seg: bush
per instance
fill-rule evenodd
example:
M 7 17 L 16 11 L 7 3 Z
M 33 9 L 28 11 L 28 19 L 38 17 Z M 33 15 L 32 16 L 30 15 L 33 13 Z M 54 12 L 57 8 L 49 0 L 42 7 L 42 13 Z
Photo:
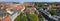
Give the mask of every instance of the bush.
M 51 14 L 52 15 L 57 15 L 55 14 L 59 11 L 57 10 L 53 10 L 49 11 Z

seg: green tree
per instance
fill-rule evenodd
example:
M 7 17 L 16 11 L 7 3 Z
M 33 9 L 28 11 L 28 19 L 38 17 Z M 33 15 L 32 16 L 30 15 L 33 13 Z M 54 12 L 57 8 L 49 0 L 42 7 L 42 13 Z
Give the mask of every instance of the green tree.
M 21 16 L 20 17 L 20 21 L 26 21 L 27 19 L 28 18 L 24 15 L 23 15 Z
M 39 21 L 44 21 L 44 18 L 42 14 L 40 14 L 39 17 Z
M 28 16 L 30 20 L 35 21 L 39 21 L 38 16 L 35 14 L 29 14 Z
M 14 21 L 20 21 L 20 15 L 18 16 L 17 17 Z
M 17 18 L 13 21 L 27 21 L 27 19 L 26 15 L 21 13 L 18 17 L 17 15 Z
M 51 14 L 52 15 L 57 15 L 55 14 L 59 11 L 57 10 L 53 10 L 49 11 Z

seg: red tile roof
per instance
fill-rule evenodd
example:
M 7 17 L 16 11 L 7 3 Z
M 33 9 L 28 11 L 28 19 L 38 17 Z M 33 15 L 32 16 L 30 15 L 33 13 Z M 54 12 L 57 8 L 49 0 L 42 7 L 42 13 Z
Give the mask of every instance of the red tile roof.
M 1 19 L 0 20 L 3 21 L 10 21 L 11 19 L 11 17 L 9 16 L 5 17 L 7 18 Z
M 49 6 L 49 8 L 60 8 L 60 6 Z
M 23 6 L 18 6 L 15 8 L 19 10 L 23 9 Z

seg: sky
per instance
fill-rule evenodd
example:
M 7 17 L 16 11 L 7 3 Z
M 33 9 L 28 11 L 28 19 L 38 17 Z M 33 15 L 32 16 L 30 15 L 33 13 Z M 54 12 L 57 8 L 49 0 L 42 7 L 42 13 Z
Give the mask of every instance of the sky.
M 2 1 L 7 2 L 60 2 L 60 0 L 0 0 L 0 2 L 4 2 Z

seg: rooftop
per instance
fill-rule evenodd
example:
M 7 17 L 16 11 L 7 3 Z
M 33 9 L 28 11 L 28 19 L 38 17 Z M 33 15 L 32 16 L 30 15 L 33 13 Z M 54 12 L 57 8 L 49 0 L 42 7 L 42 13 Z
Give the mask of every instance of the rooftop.
M 6 10 L 0 10 L 0 14 L 4 14 L 7 13 Z

